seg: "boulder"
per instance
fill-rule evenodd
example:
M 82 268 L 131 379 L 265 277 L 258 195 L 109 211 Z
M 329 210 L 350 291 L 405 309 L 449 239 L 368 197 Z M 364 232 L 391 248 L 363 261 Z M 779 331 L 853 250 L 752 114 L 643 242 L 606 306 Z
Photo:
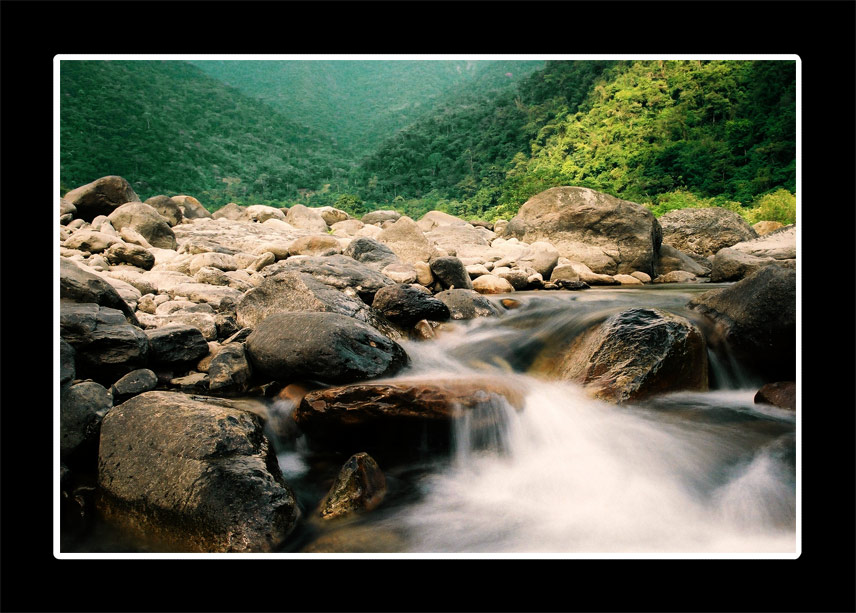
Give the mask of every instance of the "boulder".
M 782 381 L 795 380 L 797 359 L 796 346 L 796 271 L 771 265 L 757 271 L 744 279 L 728 287 L 709 291 L 694 298 L 687 304 L 690 308 L 706 316 L 712 323 L 714 328 L 711 344 L 724 344 L 744 368 L 757 373 L 770 381 Z
M 342 248 L 339 242 L 335 237 L 326 234 L 316 235 L 299 237 L 289 247 L 289 255 L 325 256 L 341 254 Z
M 319 281 L 332 287 L 343 290 L 350 288 L 356 292 L 361 298 L 370 302 L 375 293 L 382 287 L 394 284 L 391 279 L 377 271 L 349 257 L 342 255 L 310 256 L 298 258 L 291 258 L 275 264 L 267 268 L 263 273 L 266 277 L 285 272 L 299 272 L 311 275 Z
M 105 256 L 112 265 L 127 264 L 145 270 L 151 270 L 155 264 L 155 256 L 147 249 L 139 245 L 120 242 L 110 246 L 106 251 Z
M 118 176 L 106 176 L 67 192 L 63 198 L 71 205 L 75 207 L 77 217 L 86 221 L 90 221 L 99 215 L 109 215 L 118 207 L 129 202 L 139 202 L 139 198 L 126 180 Z
M 507 293 L 516 291 L 510 282 L 494 274 L 490 274 L 480 276 L 472 281 L 472 288 L 477 292 L 481 294 L 496 294 Z
M 123 376 L 112 385 L 110 389 L 115 404 L 119 404 L 127 400 L 136 395 L 153 390 L 157 386 L 158 380 L 157 376 L 151 369 L 137 369 Z
M 68 249 L 74 249 L 91 253 L 99 253 L 104 251 L 113 245 L 122 243 L 121 239 L 109 234 L 89 229 L 79 229 L 63 242 L 62 246 Z
M 413 220 L 406 216 L 385 227 L 376 239 L 390 248 L 401 261 L 412 264 L 419 262 L 429 262 L 431 258 L 437 255 L 436 251 Z
M 766 404 L 790 410 L 796 410 L 796 384 L 791 380 L 786 382 L 780 382 L 768 383 L 761 387 L 754 397 L 754 403 L 759 404 Z
M 399 379 L 328 388 L 308 392 L 292 414 L 296 423 L 316 446 L 335 448 L 350 453 L 357 449 L 369 449 L 376 458 L 393 450 L 414 450 L 425 445 L 441 448 L 449 446 L 454 421 L 469 416 L 490 421 L 491 417 L 500 418 L 506 404 L 521 410 L 525 401 L 524 391 L 515 383 L 503 378 L 470 377 L 458 379 L 452 378 L 444 380 Z
M 661 227 L 651 212 L 644 206 L 589 189 L 580 187 L 555 187 L 540 193 L 526 202 L 505 229 L 504 236 L 515 237 L 528 243 L 543 240 L 554 246 L 563 257 L 586 264 L 594 272 L 604 274 L 628 273 L 638 270 L 653 275 L 654 259 L 662 241 Z
M 753 229 L 759 237 L 763 236 L 781 228 L 785 226 L 781 222 L 775 221 L 760 221 L 752 225 Z
M 660 275 L 653 279 L 653 283 L 657 284 L 664 283 L 688 283 L 701 282 L 706 280 L 697 278 L 693 273 L 681 270 L 677 270 L 661 275 Z
M 333 226 L 334 224 L 344 222 L 350 219 L 350 217 L 347 212 L 330 206 L 324 206 L 312 209 L 318 213 L 328 226 Z
M 227 401 L 172 392 L 146 392 L 112 409 L 102 421 L 98 468 L 98 486 L 105 493 L 99 501 L 99 509 L 107 521 L 133 531 L 157 545 L 158 550 L 201 552 L 271 552 L 283 545 L 301 515 L 295 495 L 283 479 L 272 447 L 264 435 L 260 418 L 248 412 L 234 408 Z
M 579 262 L 571 262 L 564 264 L 560 263 L 551 274 L 550 280 L 553 281 L 563 280 L 568 281 L 573 281 L 573 275 L 564 267 L 569 266 L 577 273 L 578 277 L 577 281 L 591 285 L 615 285 L 616 282 L 612 275 L 596 273 L 583 263 Z
M 448 307 L 441 301 L 435 298 L 426 290 L 417 285 L 409 285 L 397 284 L 382 288 L 375 295 L 372 308 L 380 312 L 386 319 L 404 327 L 409 328 L 421 320 L 444 321 L 449 319 L 450 315 Z
M 350 257 L 371 268 L 379 271 L 391 264 L 400 263 L 398 258 L 392 250 L 382 243 L 374 239 L 366 237 L 361 237 L 353 240 L 343 252 L 344 255 Z
M 494 237 L 493 233 L 481 228 L 475 228 L 470 225 L 446 225 L 436 227 L 435 229 L 424 234 L 429 243 L 436 248 L 438 252 L 444 252 L 450 255 L 457 255 L 461 258 L 461 253 L 470 253 L 475 249 L 484 249 L 490 247 L 490 242 Z
M 796 259 L 778 260 L 771 257 L 761 257 L 732 248 L 726 248 L 720 250 L 713 258 L 710 280 L 714 282 L 725 282 L 741 280 L 768 266 L 775 266 L 785 269 L 796 270 Z
M 210 304 L 216 312 L 234 308 L 243 296 L 243 292 L 229 287 L 211 285 L 204 283 L 180 283 L 167 290 L 171 297 L 182 296 L 193 302 Z
M 346 237 L 356 237 L 358 232 L 366 225 L 361 221 L 356 219 L 347 219 L 347 220 L 335 222 L 336 223 L 329 224 L 333 236 Z
M 501 309 L 475 291 L 466 289 L 452 289 L 437 293 L 435 297 L 446 305 L 449 309 L 451 319 L 456 320 L 466 320 L 481 317 L 490 317 L 500 315 Z
M 527 251 L 517 259 L 517 265 L 529 267 L 539 273 L 545 278 L 550 278 L 552 271 L 556 266 L 560 255 L 557 249 L 547 242 L 541 241 L 536 241 L 530 245 Z
M 76 373 L 75 368 L 75 349 L 61 337 L 60 342 L 60 357 L 59 361 L 60 367 L 60 388 L 62 392 L 74 381 Z
M 237 259 L 232 255 L 222 253 L 210 252 L 205 252 L 193 256 L 188 263 L 187 267 L 189 275 L 194 275 L 201 269 L 205 267 L 215 268 L 222 271 L 233 271 L 238 269 Z
M 60 426 L 59 430 L 60 456 L 63 462 L 71 466 L 77 463 L 84 466 L 91 464 L 94 469 L 97 443 L 101 421 L 114 404 L 111 392 L 103 386 L 95 382 L 86 381 L 72 385 L 60 395 Z
M 552 351 L 537 360 L 532 369 L 560 379 L 582 383 L 591 395 L 602 400 L 616 403 L 633 402 L 658 394 L 682 390 L 706 390 L 708 386 L 707 346 L 701 331 L 687 319 L 658 309 L 634 308 L 617 313 L 577 337 L 570 346 L 558 351 Z
M 416 282 L 419 276 L 416 269 L 413 265 L 401 263 L 393 263 L 384 267 L 380 272 L 396 283 L 402 284 L 408 284 Z
M 369 511 L 377 507 L 385 497 L 386 491 L 386 480 L 376 461 L 366 453 L 357 453 L 350 457 L 339 472 L 333 485 L 320 504 L 319 514 L 322 519 L 328 520 L 352 515 L 357 513 Z
M 286 216 L 281 209 L 275 207 L 264 205 L 251 205 L 246 208 L 245 213 L 249 220 L 258 223 L 263 223 L 270 219 L 274 219 L 282 221 L 286 221 Z
M 247 207 L 239 205 L 235 203 L 228 203 L 214 212 L 210 217 L 216 220 L 225 219 L 232 221 L 249 221 L 249 216 L 247 213 Z
M 438 227 L 451 226 L 467 226 L 471 224 L 459 218 L 441 211 L 433 210 L 426 213 L 416 223 L 420 230 L 424 233 L 430 232 Z
M 146 366 L 149 353 L 149 345 L 147 336 L 141 329 L 129 323 L 121 311 L 91 303 L 76 303 L 60 300 L 60 337 L 75 349 L 75 362 L 76 376 L 91 378 L 107 386 L 119 377 L 138 368 Z
M 460 259 L 456 257 L 438 257 L 431 260 L 429 264 L 433 275 L 441 284 L 445 288 L 473 289 L 473 284 L 468 273 L 466 268 Z
M 211 218 L 212 214 L 194 197 L 186 195 L 179 195 L 171 197 L 179 206 L 185 219 Z
M 150 350 L 149 363 L 153 366 L 168 368 L 185 369 L 189 368 L 208 353 L 208 343 L 198 328 L 188 325 L 172 324 L 161 328 L 144 331 L 149 340 Z
M 209 389 L 211 393 L 244 393 L 248 389 L 252 373 L 252 370 L 246 356 L 243 343 L 230 343 L 225 345 L 219 350 L 211 361 L 208 371 L 209 383 Z
M 325 233 L 329 230 L 326 222 L 318 211 L 297 203 L 289 209 L 285 219 L 287 223 L 296 228 L 309 231 L 315 233 Z
M 157 195 L 146 200 L 145 203 L 152 207 L 165 219 L 171 227 L 180 224 L 184 217 L 182 209 L 176 201 L 165 195 Z
M 727 209 L 716 207 L 708 208 L 689 208 L 671 211 L 661 216 L 658 220 L 662 228 L 663 242 L 683 252 L 711 258 L 719 250 L 740 242 L 756 238 L 757 234 L 743 217 Z
M 379 225 L 386 221 L 396 221 L 403 215 L 393 210 L 377 210 L 365 214 L 361 219 L 364 224 L 377 224 Z
M 734 244 L 730 248 L 736 251 L 761 258 L 771 258 L 777 260 L 789 260 L 797 258 L 796 229 L 795 225 L 788 225 L 758 238 Z
M 711 265 L 704 265 L 689 255 L 670 245 L 663 244 L 660 249 L 655 260 L 655 276 L 664 275 L 676 271 L 683 271 L 691 273 L 696 276 L 708 276 L 711 271 Z M 705 259 L 704 262 L 710 262 Z
M 613 277 L 615 281 L 622 285 L 641 285 L 644 283 L 639 279 L 633 275 L 619 274 Z
M 178 246 L 175 235 L 167 221 L 150 205 L 139 202 L 129 202 L 116 208 L 107 218 L 116 230 L 120 231 L 124 228 L 129 227 L 144 237 L 148 243 L 155 247 L 175 250 Z
M 408 364 L 409 358 L 402 347 L 379 332 L 374 328 L 353 318 L 335 313 L 291 312 L 271 315 L 258 324 L 246 342 L 246 349 L 254 370 L 279 382 L 294 382 L 306 380 L 335 384 L 346 383 L 394 374 Z

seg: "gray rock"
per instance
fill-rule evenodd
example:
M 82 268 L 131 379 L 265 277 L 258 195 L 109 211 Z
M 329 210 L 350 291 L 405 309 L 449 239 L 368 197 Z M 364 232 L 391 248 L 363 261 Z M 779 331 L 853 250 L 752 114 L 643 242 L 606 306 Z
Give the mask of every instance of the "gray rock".
M 272 447 L 264 435 L 259 416 L 234 408 L 223 399 L 195 398 L 175 392 L 147 392 L 113 408 L 102 422 L 99 455 L 98 484 L 105 494 L 99 509 L 107 521 L 133 531 L 156 544 L 158 550 L 204 552 L 271 552 L 281 546 L 295 526 L 300 514 L 295 495 L 283 479 Z
M 711 258 L 717 251 L 743 241 L 754 239 L 758 235 L 740 214 L 722 208 L 712 207 L 710 208 L 689 208 L 671 211 L 663 215 L 659 219 L 663 234 L 663 242 L 683 252 Z
M 690 301 L 689 307 L 705 315 L 714 325 L 713 344 L 724 344 L 744 367 L 763 376 L 769 381 L 782 381 L 795 380 L 797 359 L 796 346 L 796 271 L 774 265 L 770 265 L 728 287 L 703 293 Z
M 287 223 L 296 228 L 309 231 L 315 233 L 326 233 L 328 230 L 328 225 L 319 212 L 300 204 L 296 204 L 289 209 L 285 219 Z
M 80 229 L 73 233 L 68 239 L 63 242 L 62 246 L 68 249 L 74 249 L 91 253 L 99 253 L 107 250 L 110 246 L 123 243 L 120 239 L 112 235 L 90 229 Z
M 655 261 L 655 276 L 664 275 L 676 271 L 684 271 L 692 274 L 696 276 L 708 276 L 711 271 L 711 266 L 705 266 L 689 255 L 670 245 L 662 244 Z
M 148 338 L 151 350 L 150 357 L 150 365 L 168 368 L 188 368 L 208 353 L 208 343 L 199 329 L 188 325 L 173 324 L 144 332 Z
M 126 180 L 118 176 L 106 176 L 67 192 L 63 198 L 76 209 L 76 216 L 86 221 L 90 221 L 99 215 L 109 215 L 118 207 L 125 203 L 139 201 L 139 198 Z
M 396 283 L 401 284 L 408 284 L 416 282 L 419 276 L 415 267 L 409 264 L 397 263 L 393 263 L 384 267 L 380 272 Z
M 119 404 L 136 395 L 155 389 L 158 381 L 157 376 L 151 369 L 139 369 L 131 372 L 117 380 L 110 388 L 115 404 Z
M 120 231 L 124 228 L 129 227 L 144 237 L 148 243 L 155 247 L 174 250 L 178 248 L 175 235 L 168 223 L 154 208 L 141 202 L 130 202 L 120 206 L 110 213 L 108 219 L 116 230 Z
M 366 237 L 361 237 L 353 240 L 343 252 L 344 255 L 350 257 L 371 268 L 379 271 L 391 264 L 400 263 L 398 258 L 389 247 L 374 239 Z
M 707 279 L 700 279 L 693 274 L 693 273 L 681 270 L 676 270 L 662 275 L 660 275 L 653 279 L 653 283 L 657 284 L 664 283 L 689 283 L 705 281 Z
M 365 224 L 381 224 L 385 221 L 396 221 L 401 218 L 401 214 L 393 210 L 377 210 L 365 214 L 360 220 Z
M 391 279 L 377 271 L 349 257 L 342 255 L 333 255 L 299 258 L 290 258 L 268 267 L 262 274 L 267 277 L 283 272 L 298 272 L 308 274 L 326 285 L 342 290 L 352 288 L 360 297 L 369 302 L 377 291 L 383 287 L 394 284 Z
M 711 282 L 718 282 L 739 281 L 768 266 L 776 266 L 787 269 L 795 270 L 797 260 L 779 260 L 769 257 L 761 257 L 732 248 L 723 248 L 714 256 L 710 276 Z
M 455 257 L 439 257 L 431 260 L 430 263 L 431 270 L 435 278 L 438 279 L 445 289 L 453 288 L 464 289 L 473 289 L 473 284 L 467 271 L 466 268 L 459 258 Z
M 398 284 L 380 289 L 375 296 L 371 307 L 378 311 L 388 320 L 407 328 L 411 327 L 419 321 L 425 319 L 435 321 L 444 321 L 450 318 L 449 308 L 441 301 L 433 297 L 424 289 L 419 286 Z
M 431 258 L 437 255 L 436 249 L 431 245 L 414 221 L 408 217 L 402 217 L 383 229 L 376 239 L 391 249 L 402 262 L 413 264 L 417 262 L 429 262 Z
M 474 290 L 462 289 L 454 289 L 441 292 L 434 296 L 449 308 L 451 319 L 456 320 L 466 320 L 481 317 L 490 317 L 499 315 L 502 311 L 490 301 L 482 296 Z
M 403 348 L 370 326 L 350 317 L 334 313 L 293 312 L 273 314 L 259 324 L 247 339 L 246 348 L 252 367 L 263 375 L 281 382 L 308 380 L 330 383 L 345 383 L 383 376 L 391 376 L 408 364 L 409 360 Z
M 603 274 L 630 273 L 637 270 L 653 275 L 654 257 L 661 244 L 662 236 L 660 225 L 649 210 L 638 204 L 616 198 L 590 189 L 578 187 L 555 187 L 540 193 L 526 202 L 505 229 L 504 236 L 515 237 L 528 243 L 543 240 L 553 245 L 563 257 L 586 264 L 594 272 Z
M 193 255 L 188 264 L 188 271 L 190 275 L 194 275 L 202 268 L 206 267 L 215 268 L 224 271 L 234 271 L 238 269 L 237 259 L 232 255 L 221 253 L 209 252 Z
M 243 344 L 234 342 L 222 346 L 212 360 L 208 370 L 209 386 L 210 393 L 242 393 L 246 391 L 249 385 L 252 374 L 252 370 L 246 356 Z
M 65 390 L 72 382 L 75 378 L 75 349 L 61 337 L 60 342 L 60 382 L 61 390 Z
M 182 209 L 176 201 L 169 197 L 164 195 L 157 195 L 146 200 L 145 203 L 151 206 L 165 219 L 171 227 L 180 224 L 184 217 Z
M 60 397 L 60 455 L 63 461 L 70 465 L 76 462 L 95 465 L 95 451 L 101 420 L 113 405 L 113 398 L 110 391 L 98 383 L 87 381 L 70 386 Z

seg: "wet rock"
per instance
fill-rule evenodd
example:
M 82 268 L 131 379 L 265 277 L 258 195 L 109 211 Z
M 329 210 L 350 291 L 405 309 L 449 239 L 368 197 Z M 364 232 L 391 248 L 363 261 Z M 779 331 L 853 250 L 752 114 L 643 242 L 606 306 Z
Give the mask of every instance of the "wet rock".
M 658 309 L 634 308 L 617 313 L 576 338 L 571 345 L 556 355 L 548 354 L 539 358 L 533 368 L 534 372 L 542 372 L 560 379 L 578 382 L 585 385 L 591 395 L 602 400 L 618 403 L 631 402 L 663 393 L 682 390 L 706 390 L 708 386 L 708 368 L 706 343 L 701 331 L 686 319 Z
M 376 329 L 353 318 L 334 313 L 291 312 L 271 315 L 259 323 L 246 341 L 246 349 L 254 370 L 279 382 L 292 382 L 306 380 L 339 384 L 383 376 L 391 376 L 408 364 L 409 358 L 402 347 L 382 334 Z
M 149 354 L 149 345 L 147 336 L 140 328 L 128 323 L 123 312 L 91 303 L 76 303 L 60 301 L 60 336 L 74 348 L 76 373 L 80 377 L 88 377 L 106 385 L 135 369 L 146 366 Z
M 118 207 L 128 202 L 138 202 L 139 198 L 126 180 L 118 176 L 106 176 L 67 192 L 63 198 L 70 204 L 75 207 L 77 217 L 86 221 L 90 221 L 99 215 L 109 215 Z
M 791 380 L 786 382 L 778 382 L 766 384 L 760 388 L 754 397 L 755 404 L 766 404 L 778 407 L 792 410 L 796 410 L 796 384 Z
M 711 257 L 722 248 L 730 247 L 734 244 L 756 238 L 757 234 L 743 217 L 736 213 L 720 207 L 690 208 L 671 211 L 661 216 L 658 220 L 662 228 L 663 242 L 683 252 L 707 257 Z
M 140 202 L 129 202 L 115 209 L 108 218 L 113 227 L 119 232 L 124 228 L 129 227 L 145 238 L 148 243 L 155 247 L 174 250 L 178 247 L 175 235 L 167 221 L 151 206 Z
M 178 391 L 188 394 L 207 394 L 209 390 L 209 377 L 207 373 L 191 372 L 184 376 L 172 378 L 168 383 L 169 387 Z
M 176 201 L 165 195 L 157 195 L 146 200 L 145 203 L 155 209 L 167 222 L 171 227 L 180 224 L 184 217 L 182 209 Z
M 604 274 L 630 273 L 636 269 L 653 275 L 654 257 L 663 239 L 660 225 L 651 212 L 643 206 L 583 187 L 554 187 L 530 198 L 506 227 L 504 236 L 515 237 L 528 243 L 543 240 L 554 246 L 562 256 L 585 264 L 594 272 Z
M 99 430 L 102 419 L 114 404 L 111 392 L 100 384 L 90 381 L 71 385 L 60 397 L 60 457 L 70 466 L 91 464 L 94 469 Z
M 246 356 L 243 343 L 231 343 L 223 346 L 212 359 L 208 372 L 209 382 L 209 389 L 211 393 L 243 393 L 248 389 L 252 374 L 252 370 Z
M 704 315 L 712 322 L 714 329 L 713 342 L 725 344 L 743 366 L 764 376 L 767 380 L 780 381 L 796 380 L 796 272 L 792 270 L 771 265 L 757 271 L 748 277 L 728 287 L 703 293 L 691 300 L 688 306 Z
M 448 307 L 441 301 L 433 297 L 425 290 L 416 285 L 408 285 L 398 284 L 380 289 L 375 296 L 371 307 L 378 311 L 388 320 L 407 328 L 412 326 L 422 319 L 441 321 L 449 320 L 450 314 Z
M 260 419 L 251 413 L 234 408 L 222 399 L 192 397 L 176 392 L 147 392 L 113 408 L 102 421 L 99 457 L 98 484 L 105 494 L 99 502 L 100 511 L 108 522 L 122 526 L 157 544 L 160 550 L 199 552 L 271 552 L 284 543 L 301 515 L 294 494 L 282 478 L 273 449 L 264 435 Z
M 451 319 L 456 320 L 466 320 L 481 317 L 487 317 L 496 316 L 501 313 L 500 309 L 487 299 L 483 297 L 477 292 L 473 290 L 461 289 L 454 289 L 441 292 L 435 295 L 436 298 L 444 303 L 449 308 Z
M 344 465 L 338 475 L 332 487 L 320 504 L 319 514 L 322 519 L 328 520 L 352 515 L 357 513 L 369 511 L 377 507 L 384 499 L 386 492 L 386 480 L 376 461 L 366 453 L 356 453 Z
M 208 343 L 199 329 L 188 325 L 173 324 L 152 330 L 146 330 L 145 334 L 148 338 L 150 346 L 150 362 L 152 366 L 181 369 L 182 367 L 189 368 L 208 353 Z
M 110 389 L 115 404 L 119 404 L 136 395 L 155 389 L 158 381 L 157 376 L 151 369 L 139 369 L 133 371 L 122 377 L 113 384 Z
M 453 420 L 467 417 L 497 417 L 507 403 L 516 409 L 522 409 L 524 401 L 524 391 L 514 383 L 502 379 L 485 377 L 471 378 L 465 379 L 430 380 L 408 379 L 366 383 L 310 391 L 295 410 L 293 416 L 299 427 L 316 445 L 329 446 L 350 452 L 365 448 L 374 454 L 394 450 L 413 450 L 423 444 L 439 448 L 448 447 Z
M 463 289 L 473 289 L 473 284 L 468 273 L 466 268 L 458 257 L 438 257 L 431 260 L 429 264 L 433 275 L 442 285 L 446 289 L 454 288 Z

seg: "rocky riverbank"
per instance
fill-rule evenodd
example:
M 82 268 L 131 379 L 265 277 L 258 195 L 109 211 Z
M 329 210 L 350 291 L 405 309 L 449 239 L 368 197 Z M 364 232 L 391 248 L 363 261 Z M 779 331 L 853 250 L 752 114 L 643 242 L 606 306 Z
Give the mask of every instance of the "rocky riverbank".
M 633 309 L 598 323 L 569 346 L 556 348 L 536 360 L 529 372 L 548 378 L 580 382 L 594 397 L 621 404 L 668 391 L 707 389 L 707 343 L 726 343 L 740 359 L 753 362 L 773 386 L 758 402 L 793 405 L 795 395 L 778 393 L 782 382 L 794 381 L 796 362 L 796 228 L 753 229 L 737 215 L 721 209 L 687 209 L 656 218 L 644 207 L 583 188 L 555 187 L 530 199 L 510 221 L 475 225 L 434 210 L 416 221 L 392 211 L 375 211 L 358 220 L 337 209 L 227 205 L 212 215 L 192 196 L 157 196 L 142 203 L 123 177 L 105 177 L 68 193 L 60 202 L 60 424 L 63 525 L 73 531 L 87 515 L 98 514 L 168 551 L 275 551 L 302 520 L 326 521 L 371 510 L 382 502 L 385 483 L 374 456 L 402 454 L 427 441 L 438 451 L 448 442 L 449 424 L 466 411 L 490 411 L 502 402 L 523 410 L 523 391 L 503 377 L 441 382 L 402 378 L 411 361 L 401 341 L 428 341 L 459 320 L 500 316 L 515 303 L 485 296 L 527 290 L 584 290 L 591 286 L 736 281 L 732 286 L 702 294 L 689 305 L 703 321 L 702 325 L 655 309 Z M 304 508 L 279 470 L 273 447 L 302 433 L 314 446 L 351 456 L 318 508 Z

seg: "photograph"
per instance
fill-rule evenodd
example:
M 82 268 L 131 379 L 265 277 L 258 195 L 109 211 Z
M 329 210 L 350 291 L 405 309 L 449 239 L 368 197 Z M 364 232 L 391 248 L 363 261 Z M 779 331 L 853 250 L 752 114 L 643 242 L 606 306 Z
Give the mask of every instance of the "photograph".
M 179 557 L 566 559 L 796 559 L 801 555 L 800 156 L 801 58 L 792 54 L 553 55 L 549 54 L 136 55 L 60 54 L 53 59 L 55 267 L 54 554 L 58 559 Z

